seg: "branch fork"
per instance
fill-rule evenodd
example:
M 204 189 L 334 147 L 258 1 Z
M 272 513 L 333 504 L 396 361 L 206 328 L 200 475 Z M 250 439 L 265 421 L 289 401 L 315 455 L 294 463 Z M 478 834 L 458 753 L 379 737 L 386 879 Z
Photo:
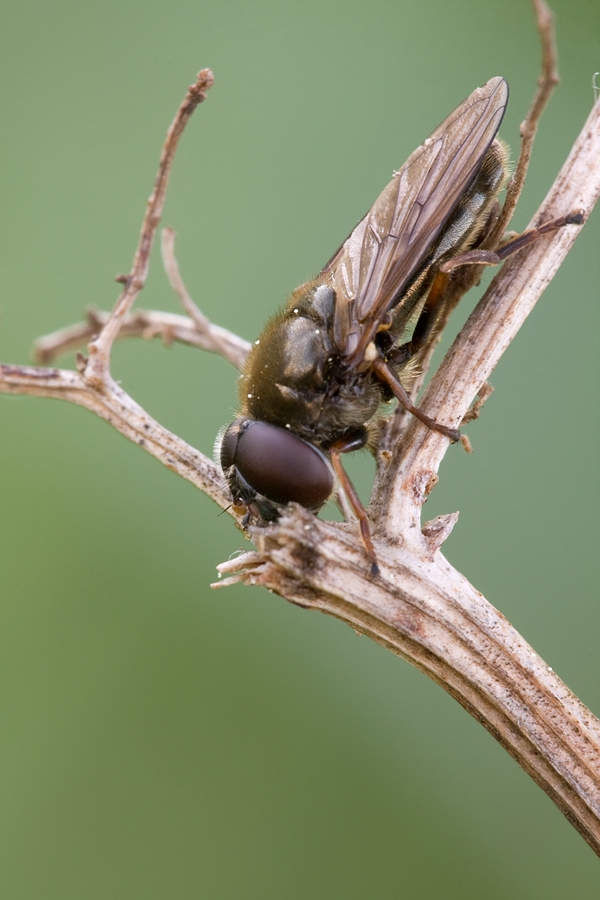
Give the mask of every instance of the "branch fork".
M 257 549 L 220 565 L 218 587 L 238 582 L 262 585 L 292 602 L 337 617 L 412 663 L 438 683 L 483 724 L 549 795 L 595 851 L 600 855 L 600 724 L 507 621 L 443 556 L 439 549 L 457 520 L 458 512 L 439 517 L 421 527 L 421 508 L 434 483 L 449 439 L 401 413 L 393 416 L 381 435 L 370 516 L 381 575 L 372 577 L 354 523 L 325 523 L 301 507 L 291 507 L 278 522 L 249 531 Z M 49 363 L 60 353 L 87 345 L 89 357 L 79 357 L 77 370 L 0 364 L 0 392 L 59 398 L 86 407 L 209 496 L 238 521 L 221 470 L 211 460 L 153 419 L 111 378 L 110 363 L 111 348 L 116 337 L 162 337 L 166 342 L 177 340 L 218 353 L 241 369 L 250 344 L 208 321 L 187 293 L 175 258 L 173 230 L 163 232 L 163 259 L 169 279 L 185 310 L 187 316 L 131 309 L 146 281 L 150 251 L 162 213 L 170 169 L 185 124 L 214 82 L 211 71 L 205 68 L 190 87 L 167 134 L 154 187 L 148 203 L 130 274 L 117 278 L 125 286 L 111 313 L 90 312 L 87 321 L 39 339 L 36 350 L 39 361 Z M 419 404 L 434 419 L 455 423 L 476 418 L 488 392 L 487 379 L 574 242 L 579 227 L 568 226 L 525 249 L 504 265 L 451 347 Z M 580 209 L 587 216 L 600 196 L 600 102 L 596 104 L 557 179 L 532 224 Z M 497 226 L 487 245 L 492 250 L 506 228 L 521 189 L 539 116 L 557 79 L 551 16 L 542 0 L 533 0 L 542 44 L 543 69 L 536 97 L 522 129 L 523 149 Z M 452 281 L 455 301 L 479 277 L 478 266 L 469 266 Z M 422 361 L 426 370 L 433 347 Z

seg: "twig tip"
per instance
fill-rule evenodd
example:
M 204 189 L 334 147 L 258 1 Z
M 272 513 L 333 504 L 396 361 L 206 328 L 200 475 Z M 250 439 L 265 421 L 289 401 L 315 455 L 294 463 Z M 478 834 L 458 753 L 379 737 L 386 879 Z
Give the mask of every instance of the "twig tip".
M 205 100 L 206 93 L 214 84 L 214 74 L 210 68 L 204 68 L 198 74 L 195 83 L 191 85 L 188 90 L 188 94 L 195 96 L 200 103 L 204 98 Z

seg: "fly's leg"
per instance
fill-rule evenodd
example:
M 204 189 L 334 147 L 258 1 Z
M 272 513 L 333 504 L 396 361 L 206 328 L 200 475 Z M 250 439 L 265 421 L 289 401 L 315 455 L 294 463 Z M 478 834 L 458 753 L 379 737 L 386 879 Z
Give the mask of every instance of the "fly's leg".
M 429 289 L 427 296 L 416 323 L 410 340 L 384 354 L 386 363 L 390 362 L 394 369 L 398 369 L 415 356 L 428 342 L 434 332 L 439 321 L 444 311 L 446 299 L 446 291 L 451 278 L 450 273 L 438 270 Z M 383 378 L 384 381 L 387 385 L 387 379 Z
M 402 406 L 406 410 L 430 428 L 447 436 L 454 443 L 459 441 L 461 437 L 460 431 L 438 422 L 421 411 L 412 401 L 396 373 L 396 368 L 412 358 L 425 346 L 432 334 L 443 310 L 446 292 L 451 275 L 438 269 L 414 329 L 411 340 L 401 345 L 387 355 L 385 359 L 377 359 L 373 365 L 373 370 L 377 378 L 386 385 Z
M 367 513 L 349 477 L 343 468 L 340 457 L 341 454 L 361 449 L 366 445 L 368 438 L 367 430 L 361 430 L 350 434 L 338 440 L 328 448 L 333 468 L 340 485 L 345 494 L 350 505 L 358 520 L 361 538 L 369 561 L 371 574 L 376 577 L 379 573 L 375 551 L 371 535 Z
M 431 429 L 443 434 L 449 438 L 452 443 L 458 442 L 462 436 L 459 430 L 443 424 L 428 416 L 413 404 L 409 396 L 392 367 L 380 357 L 373 364 L 373 371 L 378 379 L 386 385 L 404 408 L 423 423 Z
M 583 213 L 579 211 L 572 214 L 554 219 L 536 228 L 518 235 L 511 235 L 508 241 L 495 251 L 475 249 L 460 254 L 445 261 L 439 267 L 416 325 L 410 342 L 397 349 L 403 351 L 406 358 L 410 358 L 420 351 L 430 338 L 444 305 L 446 292 L 451 272 L 458 267 L 471 264 L 498 265 L 510 256 L 549 233 L 567 225 L 581 225 L 585 219 Z M 483 242 L 492 229 L 499 214 L 499 204 L 495 204 L 488 218 L 485 229 L 478 242 Z
M 495 251 L 475 249 L 460 254 L 445 261 L 439 267 L 416 325 L 410 342 L 397 349 L 396 353 L 401 353 L 404 358 L 409 359 L 419 352 L 429 339 L 434 329 L 444 305 L 446 291 L 451 272 L 458 267 L 471 264 L 498 265 L 506 259 L 542 237 L 567 225 L 581 225 L 585 219 L 582 211 L 554 219 L 542 225 L 518 235 L 511 235 L 508 241 Z M 499 204 L 496 204 L 489 217 L 485 229 L 478 242 L 482 242 L 492 229 L 499 214 Z M 392 353 L 390 361 L 397 362 Z
M 554 219 L 535 228 L 525 232 L 511 239 L 496 251 L 482 250 L 471 250 L 450 259 L 441 264 L 439 271 L 443 273 L 449 273 L 458 266 L 474 264 L 487 265 L 497 265 L 510 256 L 542 237 L 567 225 L 581 225 L 584 221 L 584 215 L 581 210 L 571 214 Z
M 450 278 L 449 273 L 438 271 L 434 279 L 414 329 L 411 339 L 408 343 L 409 358 L 415 356 L 425 345 L 431 336 L 443 310 L 446 291 Z

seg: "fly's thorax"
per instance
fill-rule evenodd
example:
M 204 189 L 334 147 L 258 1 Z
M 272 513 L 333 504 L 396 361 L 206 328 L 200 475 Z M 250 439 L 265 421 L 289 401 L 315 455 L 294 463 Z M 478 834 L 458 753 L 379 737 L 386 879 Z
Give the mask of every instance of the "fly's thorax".
M 239 388 L 242 415 L 289 429 L 305 439 L 324 446 L 356 424 L 362 424 L 375 413 L 379 403 L 379 390 L 365 374 L 349 375 L 342 369 L 339 354 L 334 345 L 332 331 L 335 306 L 335 292 L 328 284 L 313 282 L 296 289 L 285 309 L 277 313 L 267 324 L 250 352 Z

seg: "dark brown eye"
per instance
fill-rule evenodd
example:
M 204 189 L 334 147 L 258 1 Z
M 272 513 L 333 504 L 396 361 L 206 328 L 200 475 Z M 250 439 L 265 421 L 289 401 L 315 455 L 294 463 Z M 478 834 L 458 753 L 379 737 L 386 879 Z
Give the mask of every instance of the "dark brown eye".
M 334 483 L 331 468 L 325 456 L 319 450 L 289 431 L 263 422 L 248 420 L 237 420 L 225 432 L 221 445 L 221 464 L 224 470 L 234 466 L 249 487 L 272 502 L 284 505 L 290 502 L 296 502 L 309 509 L 317 509 L 323 505 L 332 492 Z

